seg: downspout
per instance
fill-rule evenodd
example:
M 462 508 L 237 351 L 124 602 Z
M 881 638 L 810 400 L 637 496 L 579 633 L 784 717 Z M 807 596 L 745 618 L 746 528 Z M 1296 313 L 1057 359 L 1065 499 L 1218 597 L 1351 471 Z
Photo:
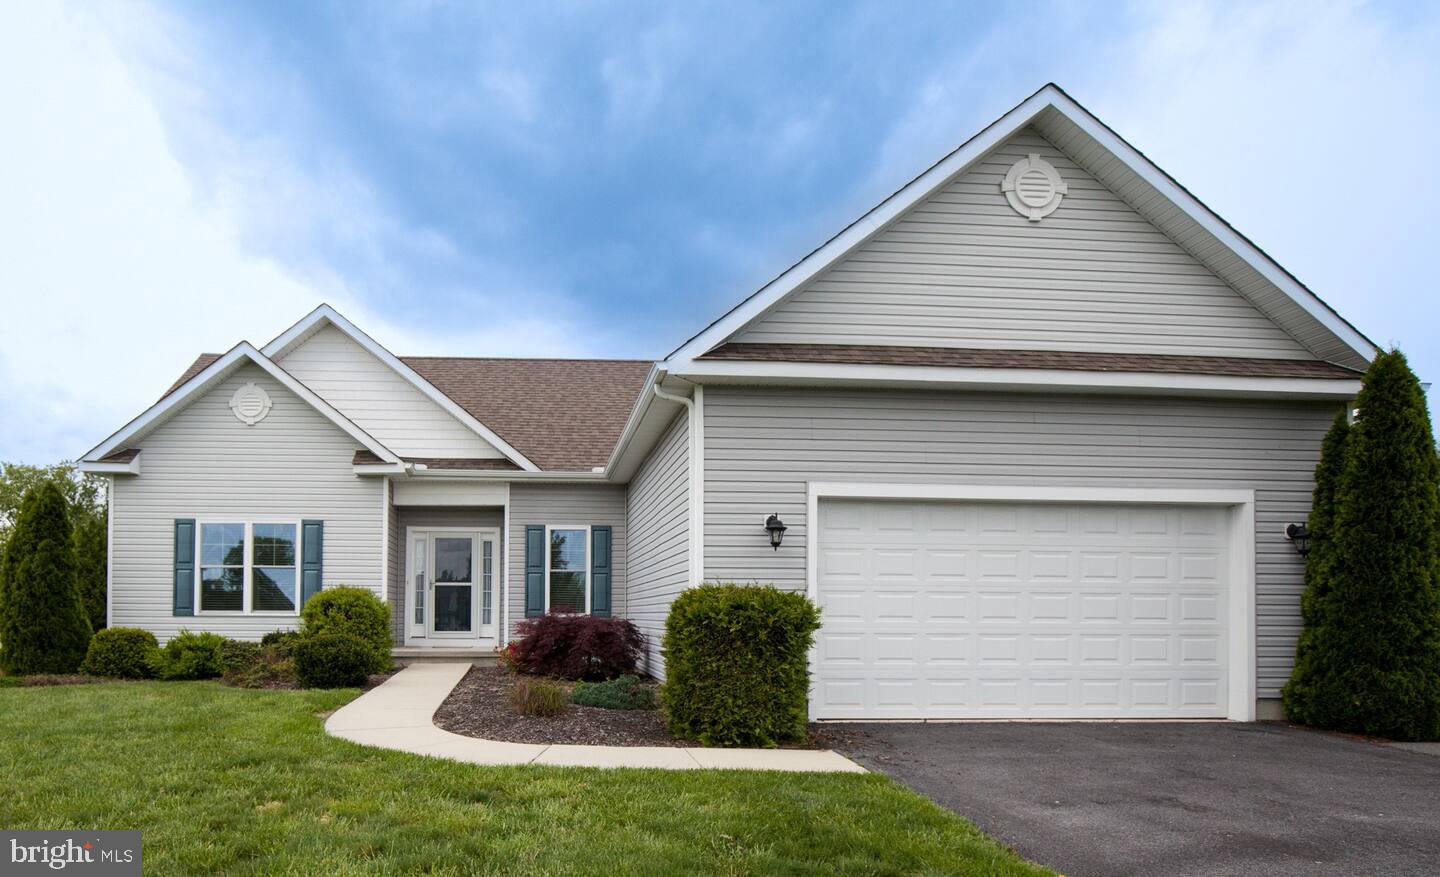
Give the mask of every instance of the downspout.
M 695 385 L 693 398 L 673 394 L 663 390 L 658 382 L 651 385 L 651 389 L 658 398 L 684 405 L 687 410 L 688 468 L 688 566 L 687 587 L 699 584 L 703 578 L 703 525 L 704 503 L 703 386 Z

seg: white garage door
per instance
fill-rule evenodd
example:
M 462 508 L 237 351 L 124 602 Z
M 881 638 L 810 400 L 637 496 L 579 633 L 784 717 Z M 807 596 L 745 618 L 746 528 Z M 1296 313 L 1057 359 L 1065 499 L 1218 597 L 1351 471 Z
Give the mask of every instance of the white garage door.
M 812 711 L 815 718 L 1030 718 L 1225 717 L 1227 702 L 1227 513 L 1214 507 L 821 500 L 817 584 L 823 626 L 817 640 Z

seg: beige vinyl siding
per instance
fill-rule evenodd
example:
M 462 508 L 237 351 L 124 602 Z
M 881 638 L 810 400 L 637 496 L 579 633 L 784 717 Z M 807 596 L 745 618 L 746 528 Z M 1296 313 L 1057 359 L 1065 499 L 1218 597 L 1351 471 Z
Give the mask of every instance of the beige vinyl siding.
M 392 608 L 392 632 L 396 644 L 404 644 L 406 631 L 412 618 L 410 584 L 406 579 L 406 565 L 409 548 L 406 530 L 411 528 L 444 527 L 458 527 L 501 530 L 499 557 L 496 564 L 494 618 L 498 630 L 502 580 L 500 571 L 504 569 L 505 543 L 503 531 L 504 508 L 427 507 L 395 506 L 390 507 L 392 517 L 391 532 L 389 598 Z
M 512 481 L 510 489 L 510 531 L 508 535 L 510 582 L 510 593 L 505 612 L 513 635 L 514 625 L 525 618 L 525 530 L 528 525 L 555 525 L 612 526 L 612 616 L 626 618 L 625 585 L 627 578 L 626 547 L 626 489 L 622 486 L 598 484 L 533 484 Z
M 649 666 L 652 675 L 663 678 L 663 660 L 660 649 L 670 604 L 686 586 L 689 576 L 689 433 L 687 416 L 683 411 L 670 426 L 630 482 L 627 508 L 629 569 L 626 584 L 626 617 L 633 621 L 646 637 Z
M 743 342 L 902 345 L 1235 356 L 1314 359 L 1307 350 L 1218 277 L 1031 128 L 1026 128 L 807 285 L 776 305 L 730 339 Z M 1070 188 L 1059 209 L 1036 224 L 1011 209 L 999 186 L 1010 166 L 1033 152 L 1053 164 Z
M 1283 524 L 1307 518 L 1320 442 L 1336 411 L 1334 403 L 1043 395 L 711 387 L 705 393 L 705 578 L 768 582 L 798 591 L 805 588 L 807 482 L 814 481 L 882 481 L 1014 485 L 1253 489 L 1256 493 L 1257 626 L 1259 697 L 1276 697 L 1289 674 L 1300 624 L 1299 599 L 1303 586 L 1302 561 L 1282 535 Z M 758 522 L 777 511 L 790 528 L 779 552 L 772 551 Z
M 499 458 L 502 454 L 396 372 L 335 327 L 327 324 L 279 360 L 280 365 L 388 448 L 403 457 Z
M 149 629 L 164 641 L 182 628 L 215 632 L 232 637 L 256 639 L 268 631 L 296 626 L 296 616 L 217 614 L 173 617 L 174 520 L 178 518 L 230 519 L 239 522 L 286 522 L 317 518 L 324 521 L 323 585 L 346 584 L 369 588 L 382 597 L 382 479 L 359 479 L 350 468 L 357 442 L 256 366 L 247 365 L 134 444 L 143 448 L 142 476 L 116 477 L 111 624 Z M 227 404 L 236 389 L 251 380 L 273 400 L 268 417 L 250 427 L 237 420 Z

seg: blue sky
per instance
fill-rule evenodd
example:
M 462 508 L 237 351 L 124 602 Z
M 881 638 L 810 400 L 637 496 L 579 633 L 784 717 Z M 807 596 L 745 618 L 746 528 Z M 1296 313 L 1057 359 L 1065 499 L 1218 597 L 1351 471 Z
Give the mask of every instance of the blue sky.
M 907 3 L 160 3 L 8 4 L 0 14 L 0 101 L 14 135 L 0 139 L 0 287 L 7 316 L 0 333 L 0 459 L 43 462 L 76 456 L 152 401 L 197 352 L 266 340 L 326 299 L 398 353 L 659 357 L 1046 81 L 1058 82 L 1269 252 L 1379 343 L 1401 345 L 1425 379 L 1440 379 L 1440 302 L 1429 261 L 1439 243 L 1440 175 L 1428 170 L 1440 123 L 1440 9 L 1433 4 Z

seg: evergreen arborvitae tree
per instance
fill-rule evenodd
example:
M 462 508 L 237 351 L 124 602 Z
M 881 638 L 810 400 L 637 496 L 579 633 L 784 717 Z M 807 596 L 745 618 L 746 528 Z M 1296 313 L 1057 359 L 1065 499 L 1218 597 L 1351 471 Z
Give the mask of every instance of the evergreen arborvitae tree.
M 1398 350 L 1380 354 L 1367 372 L 1358 400 L 1359 417 L 1346 439 L 1344 462 L 1335 492 L 1334 541 L 1329 557 L 1318 627 L 1310 643 L 1313 682 L 1308 685 L 1308 722 L 1322 727 L 1407 740 L 1440 739 L 1440 487 L 1440 467 L 1422 388 Z
M 88 509 L 72 515 L 73 521 L 72 541 L 74 546 L 76 567 L 76 579 L 83 605 L 93 631 L 104 629 L 107 623 L 107 529 L 106 510 L 102 507 L 98 512 Z
M 1336 492 L 1345 462 L 1345 448 L 1350 429 L 1347 411 L 1341 410 L 1324 438 L 1316 471 L 1311 511 L 1306 523 L 1310 534 L 1309 552 L 1305 559 L 1305 589 L 1301 599 L 1302 628 L 1297 645 L 1294 671 L 1283 691 L 1283 703 L 1286 715 L 1290 720 L 1304 724 L 1315 724 L 1313 701 L 1317 677 L 1323 666 L 1316 656 L 1315 643 L 1325 622 L 1326 597 L 1330 591 L 1334 573 Z
M 9 674 L 74 673 L 85 656 L 92 630 L 76 583 L 74 549 L 66 500 L 59 487 L 49 480 L 31 490 L 24 499 L 0 566 L 0 578 L 3 582 L 3 604 L 0 608 L 0 668 Z

